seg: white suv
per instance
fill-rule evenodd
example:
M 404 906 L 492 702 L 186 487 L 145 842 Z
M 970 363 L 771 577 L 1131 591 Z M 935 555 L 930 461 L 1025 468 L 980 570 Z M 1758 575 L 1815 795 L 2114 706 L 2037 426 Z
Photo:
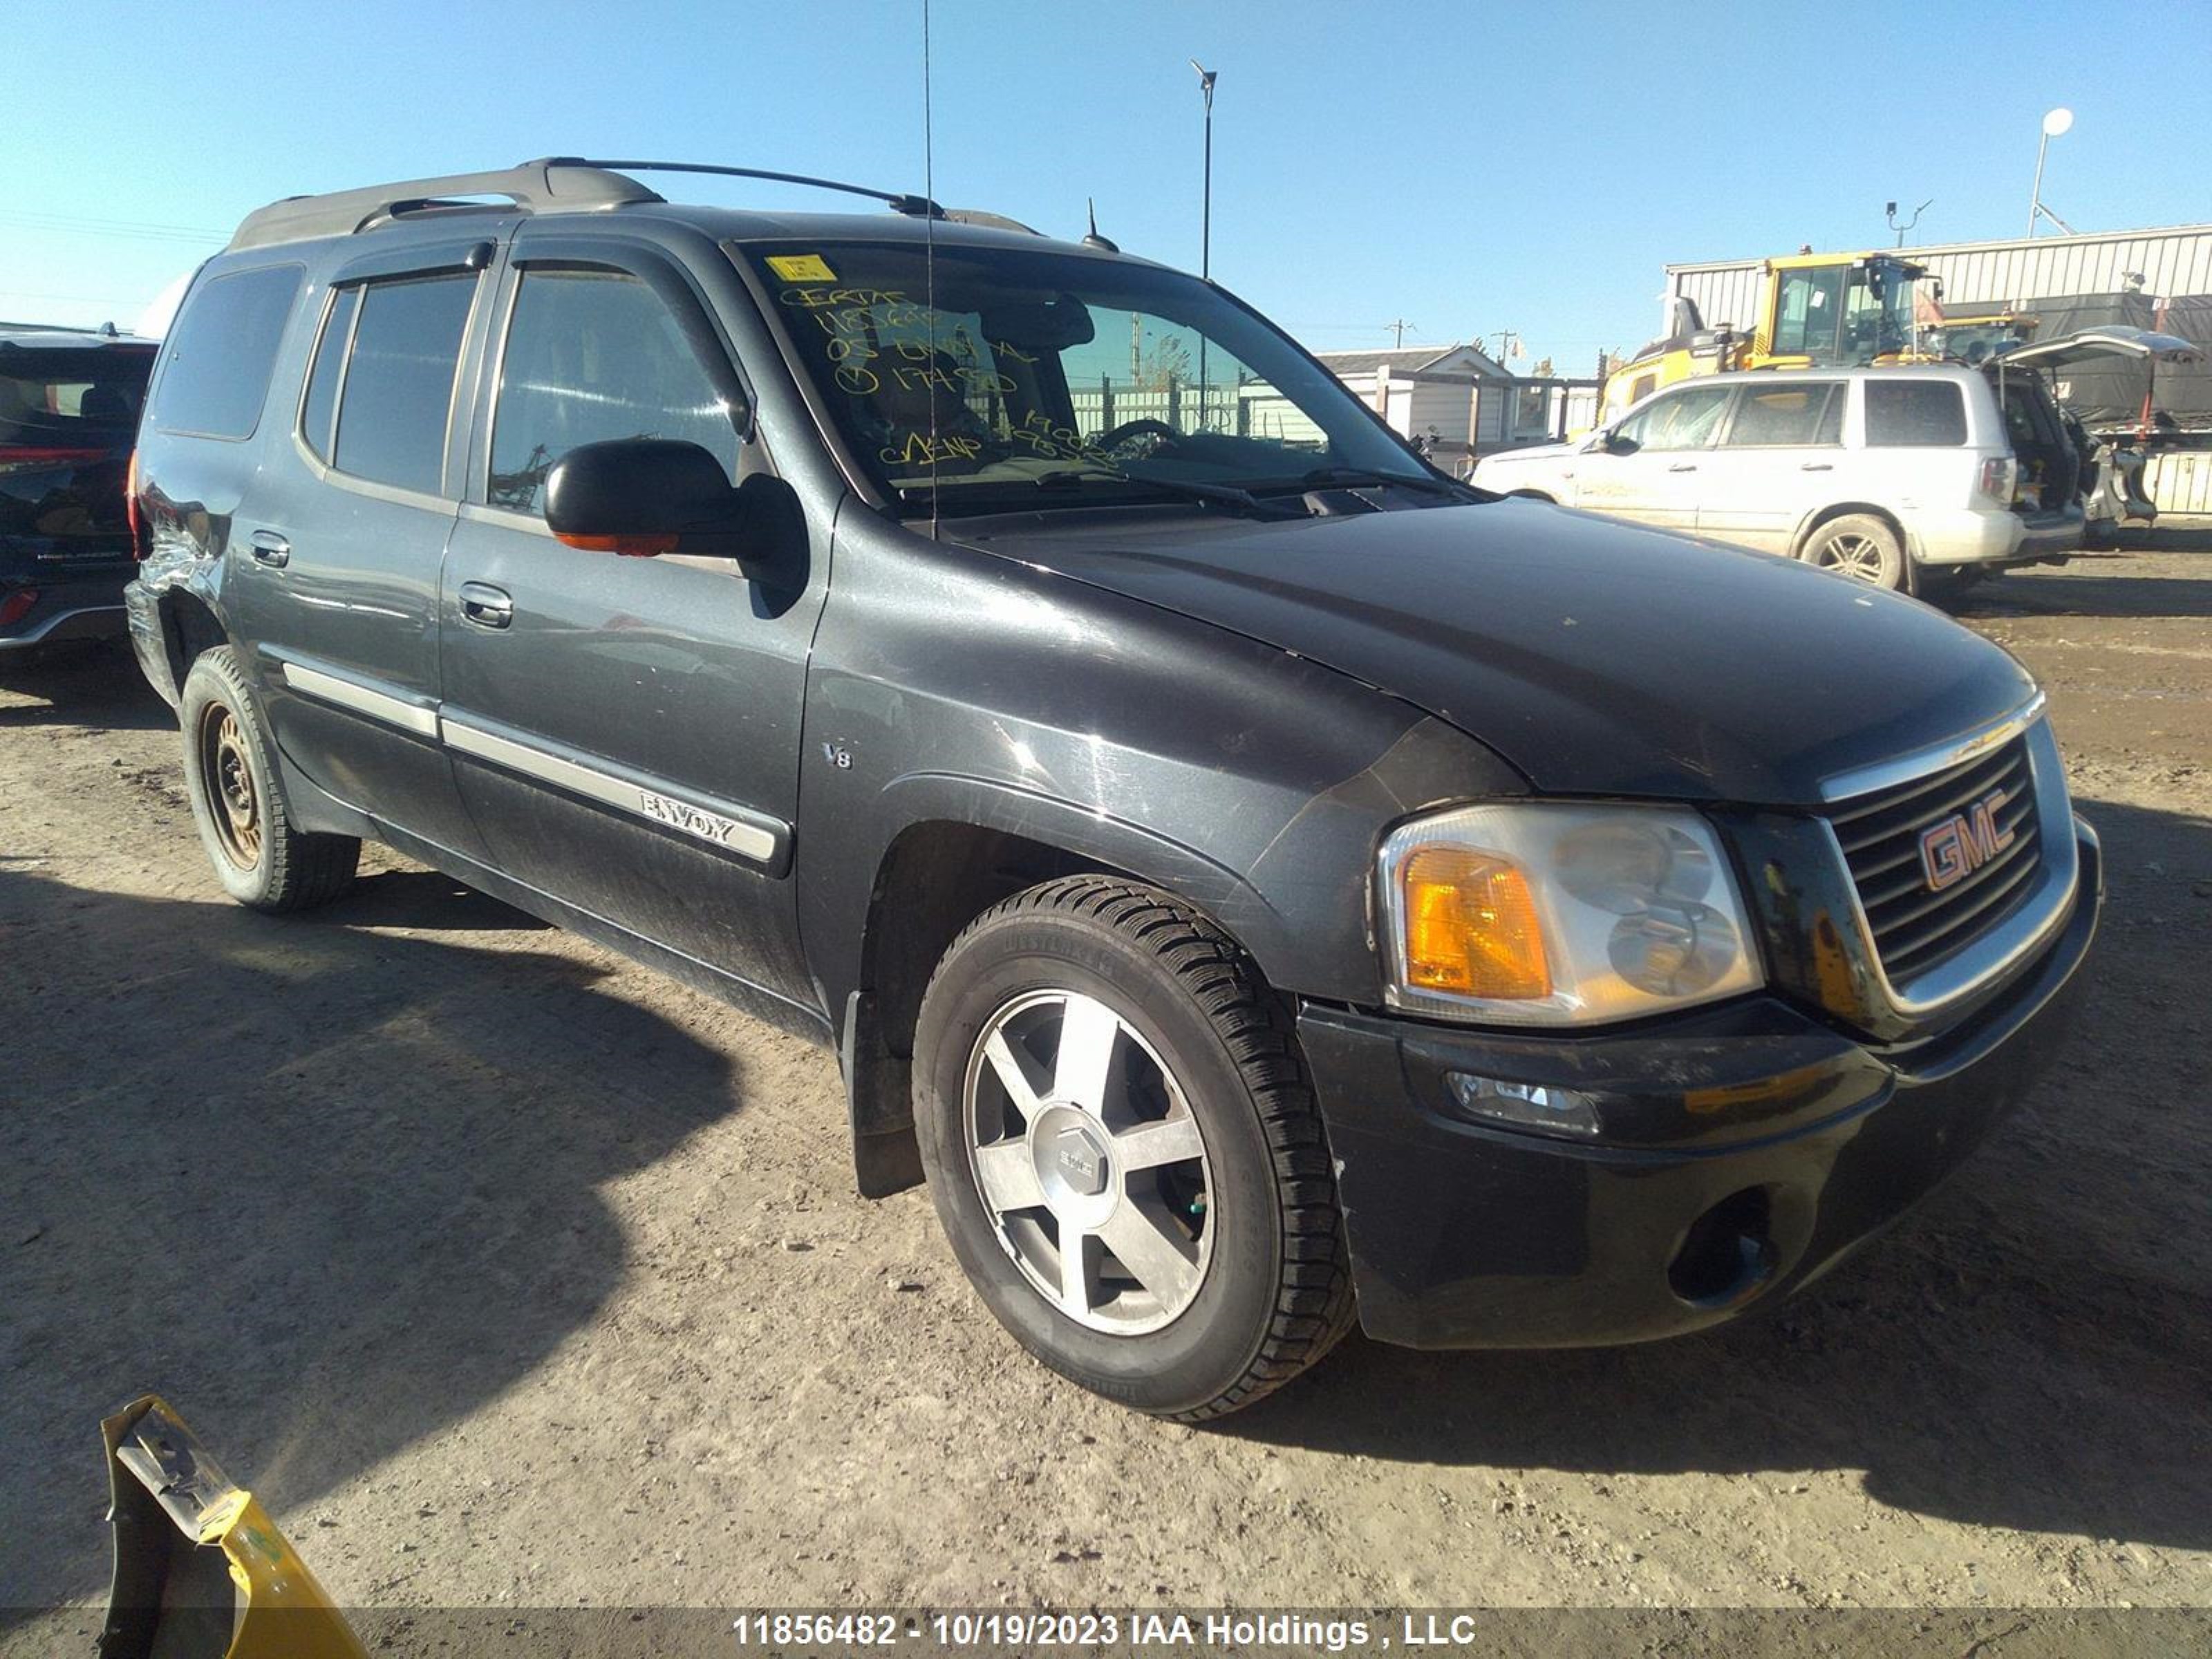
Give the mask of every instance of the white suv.
M 1805 560 L 1892 588 L 1912 588 L 1925 568 L 1958 572 L 2060 557 L 2081 547 L 2085 515 L 2077 496 L 2082 462 L 2039 374 L 1992 364 L 1982 368 L 1942 365 L 1711 374 L 1668 386 L 1632 407 L 1619 421 L 1578 442 L 1508 452 L 1483 459 L 1473 477 L 1480 488 L 1543 499 Z

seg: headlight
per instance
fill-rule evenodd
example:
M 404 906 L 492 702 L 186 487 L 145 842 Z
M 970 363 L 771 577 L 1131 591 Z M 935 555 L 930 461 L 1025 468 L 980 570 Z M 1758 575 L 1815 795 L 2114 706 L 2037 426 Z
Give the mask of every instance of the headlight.
M 1670 808 L 1516 802 L 1460 808 L 1405 823 L 1386 839 L 1379 858 L 1391 1005 L 1413 1012 L 1501 1024 L 1555 1025 L 1615 1020 L 1711 1001 L 1755 988 L 1762 981 L 1744 907 L 1714 831 L 1696 812 Z

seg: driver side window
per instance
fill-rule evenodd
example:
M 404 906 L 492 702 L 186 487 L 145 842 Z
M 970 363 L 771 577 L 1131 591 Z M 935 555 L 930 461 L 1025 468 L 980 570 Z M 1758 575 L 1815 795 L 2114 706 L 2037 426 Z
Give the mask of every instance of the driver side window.
M 734 479 L 738 436 L 730 409 L 665 303 L 638 277 L 613 270 L 555 267 L 526 270 L 514 302 L 493 423 L 489 493 L 490 505 L 542 514 L 544 482 L 554 464 L 574 447 L 597 441 L 642 436 L 688 441 L 708 449 Z
M 1616 430 L 1616 438 L 1630 441 L 1640 450 L 1664 451 L 1702 448 L 1711 446 L 1734 390 L 1727 386 L 1688 387 L 1661 398 L 1626 419 Z

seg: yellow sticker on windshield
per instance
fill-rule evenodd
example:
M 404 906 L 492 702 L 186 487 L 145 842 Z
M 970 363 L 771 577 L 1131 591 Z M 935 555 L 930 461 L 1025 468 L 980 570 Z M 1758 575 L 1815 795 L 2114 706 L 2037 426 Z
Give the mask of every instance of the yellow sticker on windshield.
M 836 282 L 836 278 L 833 270 L 820 256 L 813 254 L 769 256 L 766 262 L 775 274 L 787 282 L 799 283 Z

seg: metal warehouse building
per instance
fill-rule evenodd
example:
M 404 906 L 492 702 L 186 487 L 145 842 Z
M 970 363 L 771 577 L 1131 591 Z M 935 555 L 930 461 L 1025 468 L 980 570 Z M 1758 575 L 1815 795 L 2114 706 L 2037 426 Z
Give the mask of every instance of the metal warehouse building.
M 1942 283 L 1942 305 L 1947 315 L 1972 314 L 2084 296 L 2144 295 L 2154 301 L 2212 295 L 2212 223 L 2127 231 L 1918 246 L 1899 251 L 1923 264 Z M 1750 326 L 1758 317 L 1765 260 L 1753 258 L 1668 264 L 1666 270 L 1668 313 L 1676 296 L 1692 301 L 1707 325 Z M 2212 453 L 2186 451 L 2160 455 L 2153 462 L 2152 492 L 2166 512 L 2212 513 Z

